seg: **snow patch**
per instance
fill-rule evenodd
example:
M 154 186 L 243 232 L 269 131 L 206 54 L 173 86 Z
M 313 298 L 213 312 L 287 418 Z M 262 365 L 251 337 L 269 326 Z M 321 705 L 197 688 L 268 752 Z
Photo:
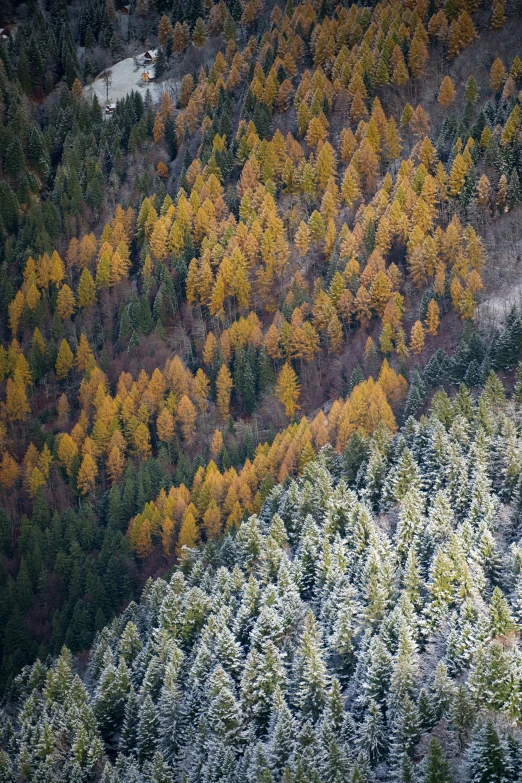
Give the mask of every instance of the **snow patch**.
M 128 95 L 133 91 L 141 91 L 144 97 L 148 88 L 150 92 L 154 103 L 159 102 L 164 92 L 169 92 L 175 100 L 180 82 L 175 79 L 167 79 L 158 83 L 144 79 L 144 74 L 148 74 L 150 78 L 154 78 L 154 66 L 143 59 L 145 53 L 134 57 L 127 58 L 115 64 L 98 75 L 90 86 L 91 99 L 96 95 L 102 108 L 109 104 L 114 104 Z M 110 80 L 107 100 L 107 89 L 103 74 L 108 72 L 110 73 Z

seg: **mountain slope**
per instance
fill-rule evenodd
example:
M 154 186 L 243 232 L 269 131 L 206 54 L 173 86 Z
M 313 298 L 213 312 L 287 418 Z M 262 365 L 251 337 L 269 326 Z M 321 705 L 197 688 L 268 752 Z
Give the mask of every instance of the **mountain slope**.
M 191 3 L 139 0 L 126 7 L 108 0 L 2 5 L 9 40 L 0 39 L 0 686 L 2 692 L 25 664 L 57 655 L 63 645 L 83 656 L 100 630 L 138 596 L 148 577 L 165 575 L 177 564 L 185 546 L 216 543 L 260 510 L 274 485 L 301 476 L 323 446 L 330 444 L 356 474 L 366 439 L 386 424 L 391 434 L 412 415 L 424 412 L 437 390 L 478 395 L 495 369 L 511 392 L 522 350 L 522 319 L 507 305 L 518 284 L 517 236 L 522 187 L 519 3 L 485 6 L 474 0 L 363 4 L 243 2 Z M 140 84 L 107 115 L 92 96 L 91 79 L 105 69 L 148 48 L 157 51 L 154 91 Z
M 139 605 L 133 604 L 97 637 L 84 675 L 76 676 L 75 665 L 66 649 L 51 667 L 38 662 L 15 680 L 3 720 L 5 751 L 1 757 L 3 779 L 137 781 L 303 781 L 518 780 L 520 775 L 521 661 L 519 623 L 522 619 L 520 520 L 522 508 L 520 408 L 507 400 L 497 377 L 491 375 L 477 403 L 464 389 L 452 401 L 438 392 L 429 415 L 416 422 L 411 418 L 394 438 L 382 425 L 368 442 L 353 443 L 342 461 L 329 446 L 296 478 L 273 489 L 259 516 L 252 516 L 222 540 L 186 554 L 170 581 L 148 582 Z

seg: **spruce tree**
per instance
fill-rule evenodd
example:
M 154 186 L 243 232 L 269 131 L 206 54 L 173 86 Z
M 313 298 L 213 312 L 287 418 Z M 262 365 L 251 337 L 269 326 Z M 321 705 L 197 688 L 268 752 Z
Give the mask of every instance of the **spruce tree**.
M 446 758 L 443 748 L 437 739 L 431 738 L 424 763 L 424 770 L 423 783 L 450 783 L 454 780 L 449 763 Z
M 147 694 L 139 712 L 139 720 L 136 737 L 136 741 L 137 755 L 140 763 L 153 758 L 157 745 L 159 724 L 156 710 L 152 701 L 151 696 Z

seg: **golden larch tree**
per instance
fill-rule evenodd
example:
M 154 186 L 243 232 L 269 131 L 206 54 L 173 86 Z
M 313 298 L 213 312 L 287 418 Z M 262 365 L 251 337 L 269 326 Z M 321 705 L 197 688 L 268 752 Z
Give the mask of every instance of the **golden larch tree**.
M 86 335 L 82 331 L 78 344 L 74 362 L 76 369 L 80 372 L 84 372 L 92 355 L 92 351 L 90 347 Z
M 410 343 L 410 348 L 413 352 L 417 354 L 421 353 L 424 347 L 425 337 L 424 329 L 421 322 L 417 320 L 412 327 Z
M 6 451 L 4 451 L 0 463 L 0 485 L 5 489 L 11 488 L 16 482 L 20 475 L 21 470 L 20 467 L 14 458 Z
M 5 410 L 8 421 L 24 421 L 27 416 L 30 412 L 30 407 L 27 397 L 26 388 L 21 378 L 16 377 L 16 373 L 14 379 L 8 378 L 6 385 L 6 397 Z
M 144 560 L 151 554 L 152 550 L 151 523 L 146 517 L 140 523 L 135 542 L 134 547 L 137 556 L 140 560 Z
M 158 32 L 158 42 L 160 46 L 165 46 L 173 34 L 173 28 L 171 23 L 168 17 L 164 14 L 161 18 L 159 23 Z
M 151 449 L 149 428 L 147 426 L 144 422 L 140 422 L 134 431 L 133 436 L 133 444 L 135 449 L 139 456 L 146 460 L 150 457 L 152 452 Z
M 183 551 L 183 547 L 192 548 L 196 545 L 200 537 L 199 529 L 198 529 L 195 516 L 193 512 L 196 508 L 191 504 L 184 513 L 178 538 L 176 549 L 176 554 L 178 558 L 181 557 Z
M 497 0 L 493 5 L 492 15 L 490 25 L 493 30 L 498 30 L 502 28 L 506 22 L 506 18 L 504 4 L 501 0 Z
M 440 321 L 440 309 L 435 299 L 432 298 L 428 305 L 426 317 L 425 321 L 428 335 L 429 334 L 436 337 Z
M 76 309 L 76 300 L 73 292 L 67 284 L 64 284 L 58 294 L 57 301 L 56 303 L 58 312 L 63 321 L 71 317 L 74 313 Z
M 310 247 L 310 231 L 307 225 L 304 221 L 301 221 L 295 235 L 294 244 L 301 258 L 305 257 Z
M 298 401 L 300 394 L 300 384 L 297 376 L 290 364 L 287 361 L 283 366 L 277 379 L 276 388 L 276 398 L 284 405 L 285 413 L 288 418 L 292 418 L 299 408 Z
M 184 394 L 180 400 L 177 411 L 177 416 L 181 430 L 182 436 L 186 442 L 190 444 L 193 441 L 196 429 L 197 412 L 195 407 L 189 397 Z
M 164 120 L 160 111 L 157 111 L 155 117 L 153 128 L 153 135 L 154 143 L 157 144 L 164 138 L 165 132 L 165 125 Z
M 343 452 L 351 436 L 356 432 L 366 436 L 372 434 L 382 421 L 392 432 L 396 432 L 397 426 L 393 413 L 380 384 L 371 377 L 356 386 L 343 408 L 339 417 L 336 447 L 339 452 Z
M 210 452 L 213 460 L 217 460 L 222 450 L 224 441 L 222 431 L 216 428 L 212 439 Z
M 114 445 L 110 451 L 107 460 L 107 473 L 111 484 L 115 484 L 122 476 L 125 466 L 125 456 L 118 446 Z
M 57 252 L 58 251 L 53 251 L 50 262 L 49 277 L 50 282 L 54 284 L 57 287 L 59 287 L 63 280 L 65 276 L 65 267 L 63 261 Z
M 222 364 L 218 373 L 216 381 L 216 399 L 218 408 L 222 416 L 225 417 L 229 415 L 230 398 L 233 385 L 233 383 L 231 375 L 226 364 Z
M 464 185 L 468 169 L 467 165 L 462 154 L 458 153 L 455 157 L 451 170 L 449 180 L 449 191 L 452 196 L 456 196 L 459 195 Z
M 65 378 L 73 366 L 73 353 L 66 339 L 64 338 L 61 343 L 56 361 L 55 368 L 56 376 L 59 381 Z
M 491 67 L 490 74 L 490 84 L 491 90 L 495 93 L 499 91 L 507 77 L 507 73 L 503 63 L 501 59 L 498 56 L 494 61 Z
M 171 443 L 174 438 L 175 432 L 175 420 L 173 414 L 169 411 L 167 407 L 164 407 L 158 415 L 156 422 L 156 426 L 158 437 L 163 443 Z
M 82 494 L 86 494 L 89 492 L 94 490 L 98 470 L 97 465 L 92 455 L 88 453 L 86 453 L 81 463 L 77 476 L 76 482 L 78 487 Z
M 445 76 L 441 84 L 438 96 L 438 102 L 443 108 L 447 108 L 454 102 L 456 95 L 455 88 L 453 82 L 449 76 Z
M 96 302 L 96 287 L 91 272 L 86 267 L 82 271 L 79 282 L 77 291 L 78 295 L 78 304 L 81 309 L 92 305 Z
M 67 473 L 70 477 L 73 463 L 78 453 L 77 445 L 68 433 L 64 433 L 60 438 L 58 445 L 57 453 L 60 463 L 64 466 Z

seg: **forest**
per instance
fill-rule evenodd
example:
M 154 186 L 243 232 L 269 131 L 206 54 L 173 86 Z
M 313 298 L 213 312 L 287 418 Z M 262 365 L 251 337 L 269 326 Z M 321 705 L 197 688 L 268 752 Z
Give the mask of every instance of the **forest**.
M 142 783 L 391 783 L 519 783 L 522 779 L 522 286 L 520 282 L 522 194 L 522 3 L 517 0 L 388 0 L 360 2 L 245 0 L 131 0 L 6 0 L 0 14 L 0 781 Z

